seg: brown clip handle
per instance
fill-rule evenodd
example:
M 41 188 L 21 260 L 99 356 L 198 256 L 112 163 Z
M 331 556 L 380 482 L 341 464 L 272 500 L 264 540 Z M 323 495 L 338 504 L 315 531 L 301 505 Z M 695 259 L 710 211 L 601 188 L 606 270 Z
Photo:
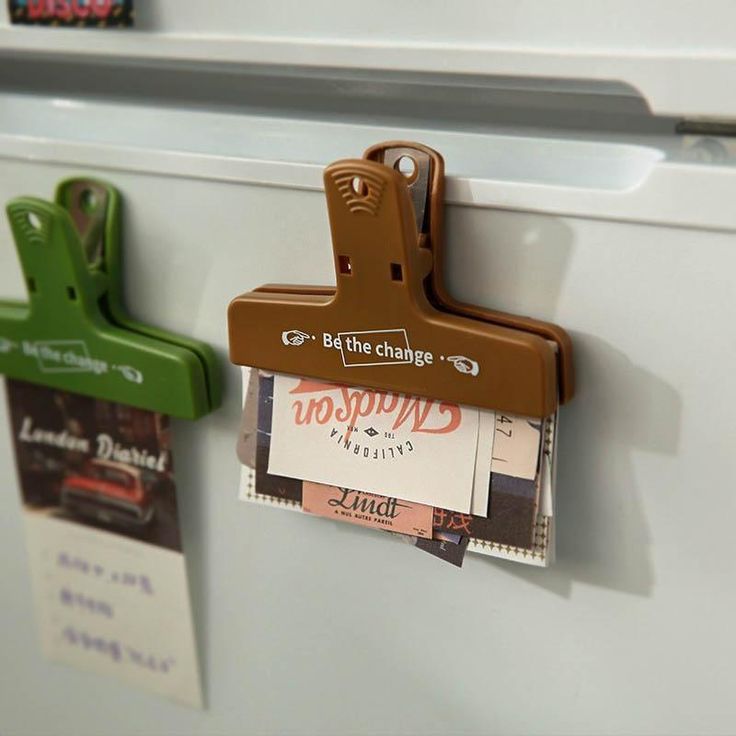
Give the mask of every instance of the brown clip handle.
M 557 407 L 556 372 L 552 347 L 539 336 L 436 309 L 428 299 L 426 281 L 432 269 L 432 252 L 421 246 L 407 178 L 393 167 L 369 160 L 346 160 L 327 167 L 324 179 L 337 275 L 334 297 L 324 287 L 266 287 L 235 298 L 229 308 L 230 357 L 233 363 L 343 383 L 539 417 L 550 415 Z
M 573 397 L 575 390 L 575 379 L 572 342 L 567 332 L 557 325 L 528 317 L 485 308 L 465 303 L 452 296 L 446 286 L 444 278 L 445 269 L 443 224 L 444 196 L 444 160 L 440 154 L 427 146 L 417 143 L 397 140 L 380 143 L 368 148 L 363 155 L 366 160 L 378 162 L 405 173 L 415 171 L 416 175 L 406 177 L 416 215 L 417 228 L 421 244 L 432 252 L 433 268 L 426 285 L 428 298 L 435 306 L 462 316 L 532 333 L 556 343 L 560 403 L 565 403 Z
M 331 230 L 337 281 L 336 303 L 359 312 L 380 301 L 398 308 L 407 302 L 426 301 L 423 282 L 431 270 L 432 261 L 431 252 L 419 248 L 407 183 L 400 173 L 378 163 L 355 159 L 335 162 L 325 170 L 324 181 Z

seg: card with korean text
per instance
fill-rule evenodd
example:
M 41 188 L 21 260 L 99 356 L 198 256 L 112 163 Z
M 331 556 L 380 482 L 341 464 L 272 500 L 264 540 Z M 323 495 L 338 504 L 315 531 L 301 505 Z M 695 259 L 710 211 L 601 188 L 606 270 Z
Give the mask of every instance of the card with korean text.
M 203 705 L 185 562 L 181 543 L 168 418 L 159 414 L 15 380 L 7 380 L 7 393 L 40 637 L 44 654 L 51 660 L 122 680 L 194 707 Z

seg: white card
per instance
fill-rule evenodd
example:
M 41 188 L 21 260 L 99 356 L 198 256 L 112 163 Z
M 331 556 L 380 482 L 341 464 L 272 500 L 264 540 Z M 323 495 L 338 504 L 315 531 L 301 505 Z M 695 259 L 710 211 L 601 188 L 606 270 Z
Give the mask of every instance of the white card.
M 31 511 L 25 511 L 30 566 L 42 646 L 45 656 L 51 660 L 122 680 L 193 707 L 202 707 L 202 699 L 184 556 L 179 552 Z
M 528 480 L 536 479 L 542 440 L 542 420 L 497 412 L 495 417 L 496 425 L 493 448 L 492 472 Z
M 550 417 L 545 421 L 544 432 L 544 448 L 541 461 L 541 483 L 542 491 L 540 505 L 540 514 L 547 517 L 554 517 L 555 485 L 555 472 L 557 452 L 556 431 L 558 417 L 555 415 Z
M 488 518 L 492 458 L 493 452 L 495 424 L 495 413 L 491 411 L 479 410 L 479 429 L 472 502 L 471 507 L 471 514 Z
M 403 395 L 324 383 L 276 374 L 275 381 L 269 473 L 375 493 L 467 513 L 471 510 L 480 414 L 477 409 Z

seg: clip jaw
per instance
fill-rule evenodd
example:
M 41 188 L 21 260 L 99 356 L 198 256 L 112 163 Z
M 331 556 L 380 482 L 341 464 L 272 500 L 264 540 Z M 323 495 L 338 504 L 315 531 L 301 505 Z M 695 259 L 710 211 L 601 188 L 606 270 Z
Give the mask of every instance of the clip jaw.
M 6 208 L 29 294 L 29 303 L 0 302 L 0 374 L 184 418 L 197 418 L 213 409 L 220 394 L 216 371 L 208 372 L 210 349 L 198 343 L 196 352 L 187 347 L 192 342 L 133 322 L 123 311 L 120 260 L 120 201 L 116 190 L 102 182 L 75 178 L 59 185 L 56 204 L 26 197 L 13 200 Z
M 393 168 L 374 161 L 346 160 L 327 167 L 324 178 L 332 236 L 338 288 L 267 286 L 234 299 L 229 308 L 230 355 L 232 363 L 337 382 L 411 394 L 536 417 L 549 416 L 558 404 L 554 348 L 541 336 L 441 310 L 431 303 L 425 283 L 433 270 L 433 255 L 418 234 L 417 223 L 425 219 L 412 204 L 406 177 Z

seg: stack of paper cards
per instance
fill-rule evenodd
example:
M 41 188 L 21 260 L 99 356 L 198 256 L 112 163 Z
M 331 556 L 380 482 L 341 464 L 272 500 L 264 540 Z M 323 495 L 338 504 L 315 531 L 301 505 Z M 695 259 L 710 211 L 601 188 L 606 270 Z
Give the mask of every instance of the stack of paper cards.
M 546 566 L 552 560 L 552 537 L 555 417 L 537 420 L 389 392 L 370 390 L 244 369 L 244 408 L 238 451 L 243 466 L 241 499 L 285 506 L 316 515 L 400 534 L 425 550 L 460 566 L 466 550 Z

